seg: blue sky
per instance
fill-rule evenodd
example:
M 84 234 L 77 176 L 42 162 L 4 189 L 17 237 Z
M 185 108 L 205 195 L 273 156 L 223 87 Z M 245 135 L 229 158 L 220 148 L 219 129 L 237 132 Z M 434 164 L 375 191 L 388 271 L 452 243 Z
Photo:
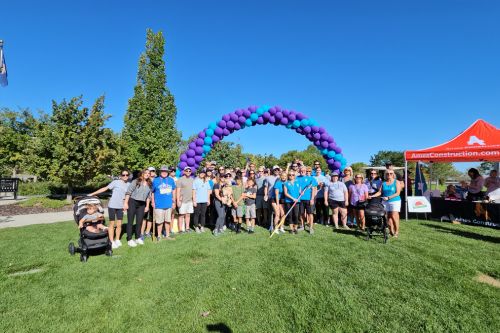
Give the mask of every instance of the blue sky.
M 5 42 L 5 51 L 9 72 L 9 86 L 0 90 L 0 107 L 42 109 L 50 112 L 51 102 L 82 94 L 88 106 L 101 94 L 106 94 L 106 112 L 112 115 L 108 125 L 116 131 L 121 129 L 128 99 L 132 96 L 138 58 L 144 47 L 146 29 L 162 30 L 166 38 L 167 85 L 175 97 L 178 110 L 178 127 L 186 138 L 225 113 L 252 105 L 277 105 L 302 112 L 322 124 L 344 150 L 348 163 L 367 160 L 379 150 L 398 150 L 426 148 L 450 139 L 480 117 L 500 127 L 500 2 L 492 1 L 188 1 L 82 1 L 23 2 L 7 0 L 2 2 L 0 36 Z M 245 152 L 278 155 L 291 149 L 303 149 L 309 144 L 306 139 L 289 130 L 268 125 L 245 129 L 233 134 L 226 139 L 242 144 Z

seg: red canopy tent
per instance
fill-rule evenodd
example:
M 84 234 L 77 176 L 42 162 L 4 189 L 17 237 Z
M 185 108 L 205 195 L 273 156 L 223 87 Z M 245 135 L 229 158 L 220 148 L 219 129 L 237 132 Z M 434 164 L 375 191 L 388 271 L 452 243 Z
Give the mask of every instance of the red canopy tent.
M 407 161 L 440 162 L 466 162 L 483 161 L 500 162 L 500 130 L 481 119 L 473 123 L 470 127 L 451 140 L 440 145 L 420 150 L 415 150 L 405 151 L 405 174 L 407 174 Z M 405 186 L 405 192 L 407 195 L 407 189 Z M 406 210 L 406 220 L 407 218 L 407 208 Z
M 473 123 L 470 127 L 451 140 L 440 145 L 421 150 L 405 151 L 405 161 L 411 161 L 438 162 L 456 162 L 491 161 L 500 161 L 500 130 L 483 120 L 479 119 Z

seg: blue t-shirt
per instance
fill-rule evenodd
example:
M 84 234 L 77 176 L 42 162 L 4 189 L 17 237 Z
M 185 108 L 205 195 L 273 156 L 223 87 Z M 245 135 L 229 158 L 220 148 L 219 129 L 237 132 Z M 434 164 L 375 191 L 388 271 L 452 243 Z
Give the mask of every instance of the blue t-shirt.
M 173 192 L 176 188 L 175 180 L 169 177 L 164 178 L 160 177 L 156 177 L 153 181 L 152 187 L 152 191 L 154 195 L 155 204 L 155 208 L 160 209 L 168 209 L 172 207 L 173 196 Z
M 211 184 L 210 186 L 210 181 L 205 181 L 205 182 L 199 178 L 196 178 L 193 183 L 193 188 L 196 192 L 196 203 L 206 203 L 209 201 L 209 197 L 208 193 L 212 188 Z
M 284 183 L 279 179 L 277 179 L 272 189 L 270 197 L 273 199 L 275 199 L 275 190 L 278 190 L 278 199 L 282 199 L 283 197 L 283 185 Z
M 294 181 L 293 183 L 290 181 L 288 181 L 284 183 L 284 187 L 286 187 L 288 194 L 289 195 L 296 199 L 300 196 L 301 188 L 299 182 L 300 181 Z M 285 202 L 289 203 L 293 203 L 293 200 L 287 197 L 285 197 Z
M 318 183 L 314 177 L 305 175 L 307 176 L 301 176 L 297 178 L 298 183 L 299 181 L 301 191 L 303 191 L 307 186 L 311 185 L 308 190 L 306 190 L 301 198 L 301 200 L 307 201 L 311 200 L 312 194 L 312 187 L 317 187 Z

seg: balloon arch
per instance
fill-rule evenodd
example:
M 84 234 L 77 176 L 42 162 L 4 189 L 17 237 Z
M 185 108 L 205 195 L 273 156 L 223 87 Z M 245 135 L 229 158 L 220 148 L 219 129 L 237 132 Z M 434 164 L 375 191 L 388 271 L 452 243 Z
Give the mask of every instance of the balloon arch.
M 196 171 L 205 157 L 211 150 L 215 144 L 234 132 L 244 128 L 260 125 L 272 124 L 276 126 L 282 125 L 304 136 L 316 146 L 326 161 L 328 168 L 332 171 L 343 171 L 347 162 L 342 154 L 342 149 L 337 146 L 332 136 L 327 133 L 324 127 L 320 127 L 315 120 L 304 115 L 291 110 L 285 110 L 278 106 L 271 107 L 265 106 L 251 106 L 246 109 L 239 109 L 231 113 L 223 115 L 221 119 L 215 122 L 209 124 L 207 128 L 198 133 L 197 137 L 189 143 L 188 148 L 185 152 L 180 155 L 177 172 L 180 173 L 187 165 Z

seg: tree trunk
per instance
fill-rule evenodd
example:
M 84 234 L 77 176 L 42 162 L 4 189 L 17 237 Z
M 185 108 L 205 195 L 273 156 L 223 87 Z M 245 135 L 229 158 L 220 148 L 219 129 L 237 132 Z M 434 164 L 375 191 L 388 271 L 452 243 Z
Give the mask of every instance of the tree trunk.
M 73 192 L 73 188 L 72 184 L 68 184 L 67 194 L 66 201 L 69 203 L 73 202 L 72 201 Z

